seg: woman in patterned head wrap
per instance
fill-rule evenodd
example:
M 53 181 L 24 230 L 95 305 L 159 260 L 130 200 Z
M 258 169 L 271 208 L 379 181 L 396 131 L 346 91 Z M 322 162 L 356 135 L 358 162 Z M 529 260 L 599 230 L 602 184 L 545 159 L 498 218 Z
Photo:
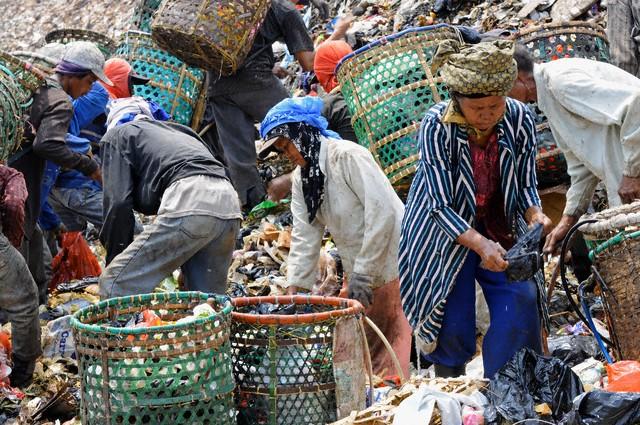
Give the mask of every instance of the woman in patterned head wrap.
M 399 264 L 403 308 L 413 328 L 418 346 L 426 359 L 435 364 L 438 376 L 456 376 L 464 373 L 466 363 L 475 353 L 475 280 L 479 282 L 489 306 L 491 323 L 483 344 L 484 375 L 491 378 L 520 348 L 528 347 L 541 352 L 541 335 L 536 281 L 507 282 L 505 254 L 519 236 L 535 223 L 542 223 L 547 229 L 551 222 L 542 212 L 538 195 L 535 169 L 536 139 L 534 118 L 524 104 L 506 97 L 516 79 L 517 66 L 513 58 L 513 44 L 503 40 L 473 45 L 462 45 L 453 41 L 442 42 L 433 58 L 432 71 L 438 73 L 450 90 L 451 100 L 437 104 L 429 110 L 422 123 L 418 138 L 421 158 L 419 168 L 414 179 L 404 215 L 400 245 Z

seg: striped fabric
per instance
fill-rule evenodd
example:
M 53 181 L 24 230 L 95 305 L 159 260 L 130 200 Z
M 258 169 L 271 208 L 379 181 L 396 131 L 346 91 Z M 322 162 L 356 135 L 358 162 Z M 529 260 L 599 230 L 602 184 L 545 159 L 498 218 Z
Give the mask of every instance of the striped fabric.
M 399 263 L 402 301 L 405 313 L 416 334 L 423 351 L 435 348 L 435 344 L 443 318 L 446 299 L 466 258 L 468 249 L 457 243 L 456 238 L 474 225 L 475 209 L 475 188 L 469 147 L 465 130 L 456 124 L 445 124 L 440 121 L 448 102 L 443 102 L 431 108 L 423 120 L 418 137 L 421 158 L 419 168 L 414 179 L 406 206 L 400 243 Z M 532 206 L 541 206 L 536 187 L 536 136 L 533 116 L 524 104 L 508 98 L 505 118 L 499 124 L 497 129 L 500 158 L 501 186 L 504 197 L 505 215 L 515 235 L 522 235 L 528 229 L 523 217 L 526 210 Z M 538 283 L 540 296 L 544 293 L 541 275 Z

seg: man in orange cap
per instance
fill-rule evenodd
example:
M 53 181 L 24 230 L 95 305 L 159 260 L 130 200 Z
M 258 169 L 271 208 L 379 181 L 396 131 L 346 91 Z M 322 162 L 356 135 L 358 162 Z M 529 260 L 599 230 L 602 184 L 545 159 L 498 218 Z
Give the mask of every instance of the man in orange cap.
M 113 83 L 113 86 L 105 86 L 112 99 L 125 98 L 133 96 L 133 85 L 144 85 L 148 83 L 150 79 L 149 78 L 145 78 L 137 74 L 126 60 L 119 58 L 111 58 L 105 62 L 105 66 L 104 69 L 105 73 Z

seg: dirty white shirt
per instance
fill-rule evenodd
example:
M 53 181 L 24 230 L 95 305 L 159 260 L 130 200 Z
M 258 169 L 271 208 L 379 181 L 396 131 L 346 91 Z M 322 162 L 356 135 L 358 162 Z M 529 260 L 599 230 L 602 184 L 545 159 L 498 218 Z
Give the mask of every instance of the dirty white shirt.
M 602 180 L 607 190 L 610 207 L 622 204 L 617 192 L 623 175 L 630 177 L 640 177 L 640 79 L 610 64 L 583 59 L 571 58 L 535 65 L 534 74 L 537 88 L 538 106 L 548 118 L 551 130 L 558 145 L 565 155 L 572 185 L 567 193 L 567 203 L 564 211 L 565 215 L 579 216 L 586 212 L 597 183 Z
M 398 250 L 401 222 L 404 211 L 404 206 L 369 151 L 363 147 L 349 141 L 323 138 L 319 160 L 321 169 L 325 176 L 324 198 L 314 221 L 310 224 L 302 190 L 300 167 L 294 170 L 291 209 L 293 216 L 293 227 L 290 252 L 288 259 L 288 283 L 310 290 L 316 281 L 316 271 L 325 227 L 329 230 L 337 247 L 347 274 L 356 273 L 369 276 L 373 279 L 374 288 L 398 278 Z

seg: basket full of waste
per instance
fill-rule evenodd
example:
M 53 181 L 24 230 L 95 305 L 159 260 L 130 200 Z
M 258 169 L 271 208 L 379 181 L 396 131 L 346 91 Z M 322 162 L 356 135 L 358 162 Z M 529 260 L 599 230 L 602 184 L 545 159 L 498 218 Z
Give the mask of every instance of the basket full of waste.
M 33 93 L 44 83 L 45 75 L 30 64 L 8 53 L 0 51 L 0 162 L 6 161 L 9 156 L 18 149 L 22 141 L 25 123 L 24 116 L 27 109 L 30 105 Z
M 45 41 L 48 43 L 55 43 L 68 44 L 77 41 L 88 41 L 94 43 L 102 52 L 106 59 L 110 58 L 113 54 L 116 48 L 116 42 L 110 37 L 101 33 L 89 30 L 67 28 L 54 30 L 45 35 Z
M 590 255 L 597 270 L 597 275 L 608 314 L 611 335 L 617 352 L 617 358 L 627 360 L 640 360 L 640 340 L 638 336 L 640 329 L 640 200 L 633 203 L 621 206 L 583 217 L 580 221 L 595 220 L 595 223 L 585 223 L 580 228 L 585 238 L 591 245 L 596 244 Z
M 513 37 L 516 41 L 524 45 L 531 53 L 536 62 L 547 62 L 563 58 L 581 58 L 609 62 L 609 48 L 604 28 L 589 22 L 573 21 L 571 22 L 545 24 L 526 28 L 517 33 Z M 538 180 L 538 187 L 542 189 L 555 186 L 569 182 L 566 162 L 552 135 L 547 119 L 543 114 L 537 111 L 536 121 L 538 134 L 537 172 Z
M 173 120 L 187 126 L 198 120 L 198 101 L 206 93 L 205 80 L 205 72 L 201 69 L 189 66 L 179 59 L 156 44 L 150 34 L 137 31 L 130 31 L 124 34 L 115 55 L 128 61 L 138 75 L 151 79 L 147 85 L 134 85 L 133 94 L 158 103 L 165 111 L 171 115 Z
M 151 24 L 154 14 L 158 9 L 163 0 L 138 0 L 133 12 L 131 24 L 133 28 L 140 31 L 151 32 Z
M 417 167 L 418 159 L 418 148 L 415 137 L 421 122 L 429 108 L 435 104 L 448 98 L 448 93 L 439 74 L 433 75 L 430 69 L 431 60 L 440 42 L 448 39 L 463 40 L 455 27 L 443 24 L 432 26 L 408 29 L 396 34 L 382 38 L 359 49 L 346 57 L 339 63 L 336 72 L 347 106 L 352 115 L 352 123 L 359 143 L 369 149 L 396 190 L 405 190 L 410 184 Z
M 164 0 L 156 13 L 152 23 L 152 34 L 157 43 L 190 65 L 210 70 L 222 76 L 233 74 L 242 64 L 248 53 L 270 6 L 271 0 Z
M 356 301 L 341 298 L 297 295 L 291 296 L 244 297 L 232 299 L 234 310 L 232 314 L 231 339 L 234 375 L 236 382 L 236 404 L 238 411 L 238 423 L 280 425 L 323 425 L 337 420 L 337 388 L 340 384 L 334 369 L 338 360 L 334 351 L 334 338 L 339 320 L 353 320 L 363 312 L 363 306 Z M 364 381 L 362 387 L 348 393 L 350 397 L 357 398 L 358 394 L 365 394 Z M 348 333 L 351 339 L 357 339 L 356 330 Z M 361 376 L 363 369 L 358 371 Z
M 81 381 L 81 404 L 80 415 L 83 424 L 235 424 L 235 410 L 233 404 L 233 380 L 229 339 L 229 328 L 232 306 L 226 297 L 211 297 L 199 292 L 176 292 L 139 295 L 109 299 L 78 311 L 71 320 Z

